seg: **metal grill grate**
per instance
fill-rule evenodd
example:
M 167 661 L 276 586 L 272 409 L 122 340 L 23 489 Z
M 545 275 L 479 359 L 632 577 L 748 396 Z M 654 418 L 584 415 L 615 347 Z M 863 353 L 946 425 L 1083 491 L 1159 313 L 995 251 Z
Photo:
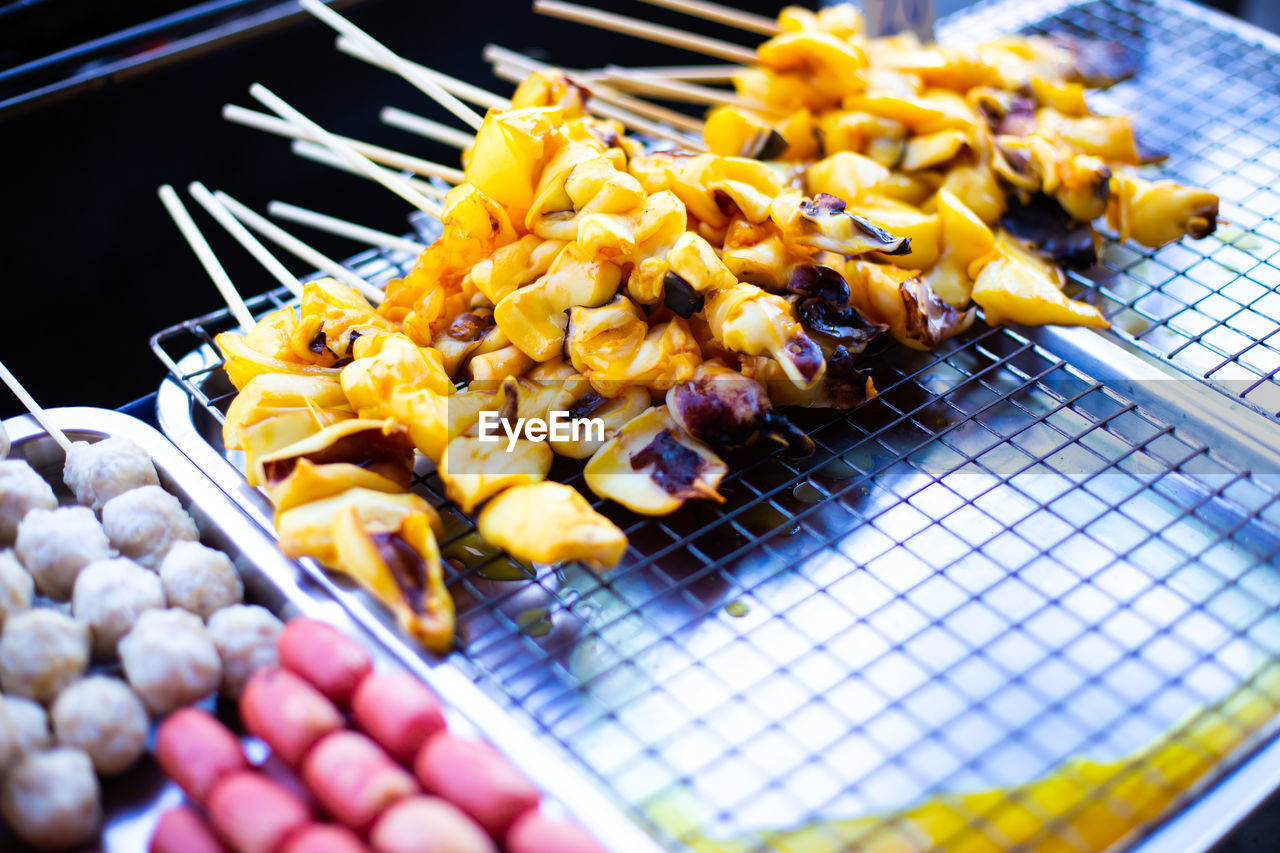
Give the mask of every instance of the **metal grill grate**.
M 471 522 L 446 503 L 438 478 L 428 472 L 415 486 L 441 507 L 461 644 L 456 665 L 564 752 L 666 845 L 730 851 L 951 848 L 980 840 L 997 849 L 1056 833 L 1066 848 L 1085 851 L 1137 837 L 1244 756 L 1280 701 L 1280 469 L 1248 472 L 1231 461 L 1232 447 L 1208 447 L 1014 332 L 984 327 L 929 353 L 893 348 L 875 370 L 881 396 L 852 413 L 804 412 L 797 418 L 818 444 L 814 457 L 798 462 L 743 452 L 731 458 L 723 506 L 692 503 L 670 518 L 641 518 L 611 504 L 593 503 L 626 530 L 632 545 L 622 566 L 602 578 L 577 565 L 528 573 L 478 539 Z M 208 344 L 232 322 L 221 311 L 157 334 L 152 346 L 193 399 L 193 421 L 226 407 L 230 389 Z M 1219 261 L 1235 245 L 1189 246 L 1196 259 L 1108 246 L 1115 274 L 1100 283 L 1104 295 L 1130 293 L 1116 316 L 1141 315 L 1147 296 L 1173 297 L 1170 281 L 1194 282 L 1194 263 Z M 1172 37 L 1222 39 L 1176 8 L 1132 3 L 1068 10 L 1067 20 L 1160 21 L 1135 27 L 1161 56 Z M 352 261 L 358 273 L 375 280 L 395 275 L 408 258 L 371 252 Z M 1180 733 L 1181 765 L 1205 769 L 1176 781 L 1152 746 Z M 1092 789 L 1083 800 L 1049 798 L 1024 784 L 1047 777 Z M 1176 263 L 1171 278 L 1140 291 L 1142 270 Z M 578 464 L 559 459 L 552 476 L 582 488 Z M 1253 700 L 1266 710 L 1252 718 L 1212 710 L 1224 702 L 1237 709 Z M 1115 92 L 1145 118 L 1163 107 Z M 285 303 L 279 290 L 250 304 L 257 313 Z M 1187 369 L 1193 348 L 1168 348 L 1171 361 Z M 959 819 L 928 822 L 930 801 Z M 1233 195 L 1225 215 L 1245 225 L 1234 209 L 1254 203 Z M 939 796 L 1002 789 L 990 799 Z M 1148 330 L 1137 340 L 1153 348 L 1161 335 Z M 1206 348 L 1220 339 L 1205 332 L 1194 343 Z M 1259 49 L 1238 39 L 1237 58 Z M 1032 835 L 1010 835 L 1028 819 Z M 1150 327 L 1175 333 L 1171 318 Z M 1217 739 L 1200 738 L 1207 720 Z
M 1122 1 L 1077 4 L 1026 27 L 1028 31 L 1068 32 L 1112 39 L 1137 47 L 1144 57 L 1142 74 L 1090 99 L 1097 110 L 1137 114 L 1140 136 L 1151 148 L 1173 154 L 1161 171 L 1167 177 L 1212 189 L 1222 197 L 1221 215 L 1227 222 L 1216 235 L 1201 241 L 1184 241 L 1156 250 L 1110 241 L 1102 255 L 1103 268 L 1078 281 L 1098 287 L 1099 303 L 1121 337 L 1272 416 L 1280 417 L 1280 199 L 1280 68 L 1277 62 L 1280 39 L 1257 30 L 1243 31 L 1227 17 L 1183 2 Z M 952 32 L 991 30 L 991 17 L 967 16 Z

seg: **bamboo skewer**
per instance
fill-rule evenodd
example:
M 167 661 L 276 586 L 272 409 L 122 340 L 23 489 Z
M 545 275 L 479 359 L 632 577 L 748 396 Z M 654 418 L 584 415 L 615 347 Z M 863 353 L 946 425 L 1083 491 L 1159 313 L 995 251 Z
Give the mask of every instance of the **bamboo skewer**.
M 396 168 L 443 179 L 455 183 L 460 182 L 462 173 L 458 169 L 336 134 L 330 134 L 347 146 L 372 161 Z M 293 123 L 271 115 L 229 104 L 223 107 L 223 117 L 230 121 L 286 138 L 306 140 L 314 143 L 319 141 L 316 136 Z
M 365 173 L 354 168 L 343 158 L 329 149 L 315 143 L 303 140 L 295 140 L 291 146 L 293 153 L 301 157 L 361 178 L 368 178 Z M 419 178 L 405 177 L 406 183 L 427 197 L 443 201 L 447 192 Z
M 301 297 L 302 290 L 295 276 L 259 241 L 214 196 L 201 182 L 195 181 L 188 185 L 188 192 L 247 250 L 282 284 L 296 297 Z
M 591 88 L 593 102 L 604 102 L 621 108 L 643 117 L 668 124 L 678 129 L 695 134 L 701 134 L 704 129 L 704 122 L 688 115 L 620 92 L 615 89 L 601 85 Z
M 707 150 L 703 143 L 648 119 L 608 101 L 593 97 L 590 107 L 593 112 L 602 117 L 616 120 L 632 130 L 668 140 L 691 150 L 702 151 Z M 484 50 L 484 58 L 493 65 L 495 75 L 512 82 L 520 83 L 529 73 L 546 70 L 552 66 L 511 50 L 490 43 Z M 686 121 L 694 121 L 686 116 Z
M 331 234 L 346 237 L 361 243 L 376 247 L 399 250 L 415 256 L 425 250 L 426 246 L 415 241 L 290 204 L 278 201 L 271 201 L 268 206 L 268 213 L 278 218 L 313 227 Z
M 767 36 L 777 35 L 781 30 L 774 19 L 743 11 L 724 5 L 704 0 L 639 0 L 648 4 L 681 12 L 693 16 Z
M 0 378 L 14 394 L 35 419 L 65 452 L 70 450 L 71 442 L 62 430 L 53 425 L 47 413 L 4 364 L 0 361 Z
M 380 119 L 383 123 L 398 128 L 461 150 L 467 150 L 474 142 L 474 137 L 465 133 L 430 119 L 393 107 L 384 107 L 380 113 Z
M 359 291 L 376 302 L 380 302 L 385 295 L 382 290 L 372 285 L 341 264 L 310 246 L 222 191 L 217 191 L 213 196 L 245 225 L 303 260 L 309 265 L 322 271 Z
M 654 24 L 634 18 L 559 0 L 534 0 L 534 10 L 539 13 L 678 47 L 740 64 L 753 64 L 756 60 L 756 54 L 754 50 L 722 40 L 694 34 L 675 28 Z
M 489 109 L 507 110 L 512 106 L 510 100 L 497 94 L 468 83 L 412 61 L 401 58 L 403 63 L 435 81 L 444 89 L 464 101 Z M 341 35 L 337 41 L 337 47 L 340 51 L 373 65 L 399 74 L 399 68 L 394 64 L 387 62 L 363 45 Z
M 171 185 L 166 184 L 159 188 L 158 194 L 166 209 L 219 291 L 232 314 L 242 330 L 246 331 L 253 327 L 254 319 L 246 304 Z
M 613 104 L 598 101 L 592 103 L 591 109 L 597 116 L 618 121 L 630 130 L 670 141 L 686 149 L 697 151 L 707 151 L 705 145 L 699 141 L 662 125 L 630 112 Z M 519 84 L 527 75 L 521 68 L 504 63 L 500 63 L 494 66 L 494 72 L 497 77 Z
M 618 121 L 630 130 L 670 141 L 688 150 L 705 151 L 705 147 L 702 143 L 683 134 L 612 104 L 593 100 L 591 111 L 599 117 Z M 527 77 L 528 72 L 520 67 L 500 61 L 493 69 L 493 73 L 500 78 L 518 84 Z
M 338 32 L 364 47 L 376 58 L 388 64 L 407 80 L 439 103 L 466 124 L 478 131 L 484 119 L 448 91 L 436 80 L 400 57 L 372 36 L 319 0 L 299 0 L 300 5 L 306 10 Z
M 283 118 L 308 131 L 318 142 L 335 151 L 354 167 L 375 180 L 414 206 L 438 218 L 442 215 L 442 209 L 438 203 L 428 198 L 406 183 L 401 175 L 378 166 L 312 121 L 262 85 L 255 83 L 250 89 L 251 95 Z
M 624 69 L 628 76 L 636 79 L 655 80 L 696 81 L 706 83 L 725 83 L 732 82 L 735 75 L 748 69 L 741 65 L 688 65 L 684 66 L 650 66 L 628 67 Z M 605 69 L 585 72 L 585 79 L 594 80 L 604 80 L 609 76 L 608 72 L 619 67 L 611 66 Z
M 743 98 L 734 92 L 671 79 L 654 78 L 635 75 L 630 69 L 609 66 L 598 73 L 599 79 L 611 86 L 623 91 L 637 92 L 669 100 L 700 104 L 724 104 L 760 110 L 760 104 Z

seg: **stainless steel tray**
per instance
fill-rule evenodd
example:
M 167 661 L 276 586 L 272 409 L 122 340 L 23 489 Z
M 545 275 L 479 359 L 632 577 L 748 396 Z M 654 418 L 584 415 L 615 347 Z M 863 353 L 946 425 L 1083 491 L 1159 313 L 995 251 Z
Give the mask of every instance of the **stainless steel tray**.
M 280 552 L 273 539 L 164 436 L 140 420 L 114 411 L 81 407 L 49 410 L 51 420 L 74 440 L 94 441 L 109 436 L 125 436 L 147 449 L 152 455 L 162 485 L 178 498 L 195 520 L 204 543 L 231 556 L 246 585 L 246 600 L 265 606 L 285 620 L 298 614 L 324 620 L 361 641 L 370 651 L 378 668 L 410 667 L 438 692 L 446 704 L 450 727 L 467 736 L 482 734 L 553 797 L 548 808 L 559 811 L 562 802 L 593 804 L 596 792 L 565 783 L 573 776 L 558 771 L 557 758 L 521 731 L 518 724 L 475 686 L 448 669 L 424 667 L 416 655 L 406 655 L 401 641 L 376 628 L 371 632 L 335 602 L 328 578 L 317 580 Z M 165 779 L 148 756 L 136 769 L 103 784 L 106 817 L 101 848 L 105 853 L 139 853 L 146 850 L 156 820 L 164 810 L 183 801 L 182 791 Z M 62 503 L 75 502 L 62 481 L 63 451 L 29 415 L 3 422 L 12 440 L 11 458 L 24 458 L 52 484 Z M 597 814 L 589 826 L 606 837 L 627 837 L 629 823 L 610 824 L 607 819 L 613 808 L 606 805 L 606 812 Z M 0 828 L 0 846 L 9 842 Z
M 921 803 L 956 802 L 959 792 L 1004 791 L 960 823 L 991 849 L 1007 847 L 996 828 L 1001 815 L 1026 803 L 1025 782 L 1079 772 L 1078 758 L 1130 764 L 1135 779 L 1156 768 L 1149 744 L 1231 719 L 1214 709 L 1251 699 L 1272 710 L 1280 700 L 1273 676 L 1280 660 L 1280 425 L 1268 409 L 1136 333 L 979 328 L 929 354 L 894 348 L 876 371 L 880 398 L 851 413 L 802 413 L 819 452 L 802 462 L 745 454 L 733 459 L 724 507 L 689 506 L 667 519 L 643 519 L 596 500 L 630 535 L 632 546 L 620 568 L 602 578 L 574 565 L 527 576 L 477 539 L 470 521 L 444 502 L 438 480 L 425 470 L 416 487 L 441 507 L 450 530 L 441 547 L 463 567 L 451 575 L 463 648 L 447 662 L 514 713 L 666 847 L 704 851 L 926 849 L 905 811 Z M 1180 98 L 1209 103 L 1215 94 L 1202 88 L 1161 89 L 1163 74 L 1224 80 L 1226 60 L 1276 56 L 1275 44 L 1237 23 L 1176 1 L 985 3 L 940 27 L 943 39 L 1020 28 L 1095 26 L 1145 50 L 1146 71 L 1107 95 L 1138 113 L 1140 124 L 1202 121 L 1193 110 L 1171 117 Z M 1115 847 L 1204 851 L 1280 782 L 1274 718 L 1237 731 L 1203 774 L 1116 840 Z M 165 431 L 265 526 L 271 511 L 220 445 L 220 413 L 231 398 L 210 337 L 233 324 L 219 312 L 165 330 L 152 343 L 173 377 L 160 390 L 160 417 Z M 1133 248 L 1111 245 L 1101 294 L 1140 293 L 1139 270 L 1114 261 Z M 361 274 L 377 281 L 403 273 L 408 257 L 371 252 L 350 261 Z M 340 598 L 360 622 L 385 627 L 385 617 L 356 593 Z M 1280 114 L 1280 92 L 1263 90 L 1249 113 Z M 581 486 L 576 467 L 562 461 L 553 475 Z M 259 313 L 288 298 L 277 290 L 252 306 Z M 1228 216 L 1246 202 L 1222 186 Z M 1082 808 L 1103 802 L 1109 786 L 1097 785 Z M 1191 246 L 1213 255 L 1225 243 Z M 1178 272 L 1191 276 L 1199 254 Z M 1184 165 L 1176 146 L 1171 171 Z

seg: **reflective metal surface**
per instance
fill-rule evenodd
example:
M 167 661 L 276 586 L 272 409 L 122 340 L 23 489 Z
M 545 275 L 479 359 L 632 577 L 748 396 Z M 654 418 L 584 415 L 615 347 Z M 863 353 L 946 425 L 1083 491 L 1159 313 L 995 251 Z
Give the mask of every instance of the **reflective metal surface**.
M 1011 845 L 1002 834 L 1034 782 L 1084 784 L 1083 767 L 1124 767 L 1119 781 L 1158 790 L 1160 744 L 1180 744 L 1206 719 L 1235 720 L 1219 708 L 1274 707 L 1280 698 L 1271 678 L 1280 662 L 1280 472 L 1274 421 L 1222 395 L 1222 382 L 1185 376 L 1190 363 L 1133 335 L 978 328 L 928 354 L 895 347 L 874 366 L 880 397 L 852 412 L 803 412 L 796 417 L 818 444 L 814 457 L 799 461 L 749 452 L 733 455 L 721 506 L 691 504 L 668 518 L 643 518 L 596 500 L 628 533 L 632 545 L 619 569 L 601 577 L 579 566 L 543 567 L 530 574 L 478 539 L 471 521 L 445 502 L 438 478 L 425 468 L 415 488 L 442 508 L 461 648 L 446 664 L 500 701 L 665 846 L 709 850 L 927 849 L 960 846 L 975 834 L 997 849 Z M 1275 58 L 1272 44 L 1174 1 L 987 4 L 940 27 L 942 38 L 1098 20 L 1125 30 L 1149 59 L 1143 74 L 1102 97 L 1137 112 L 1141 128 L 1194 121 L 1217 133 L 1192 106 L 1215 99 L 1215 87 L 1164 83 L 1169 73 L 1235 86 L 1239 56 Z M 163 429 L 264 524 L 271 519 L 265 498 L 245 485 L 220 444 L 220 414 L 232 394 L 210 342 L 231 323 L 222 311 L 160 333 L 152 344 L 173 375 L 159 400 Z M 1100 837 L 1130 847 L 1223 779 L 1274 733 L 1269 712 L 1200 757 L 1204 770 L 1157 796 L 1151 812 L 1118 813 Z M 1098 784 L 1065 814 L 1033 801 L 1027 842 L 1055 836 L 1077 850 L 1093 849 L 1071 821 L 1125 809 L 1123 784 Z M 1201 849 L 1249 805 L 1209 794 L 1214 813 L 1184 811 L 1177 837 L 1154 835 L 1151 849 Z M 1101 296 L 1141 290 L 1138 274 L 1112 261 L 1132 248 L 1109 245 Z M 959 826 L 924 837 L 910 810 L 963 802 Z M 370 252 L 351 261 L 361 274 L 378 281 L 402 273 L 409 258 Z M 349 592 L 341 600 L 364 624 L 388 625 L 378 608 Z M 1280 113 L 1276 91 L 1259 91 L 1250 112 Z M 581 487 L 580 466 L 560 460 L 552 476 Z M 1223 194 L 1227 217 L 1250 200 L 1210 181 Z M 1186 250 L 1216 254 L 1224 243 L 1205 241 Z M 253 306 L 259 314 L 286 298 L 279 292 Z M 961 795 L 995 791 L 981 808 Z M 1181 149 L 1172 145 L 1171 171 L 1185 167 Z

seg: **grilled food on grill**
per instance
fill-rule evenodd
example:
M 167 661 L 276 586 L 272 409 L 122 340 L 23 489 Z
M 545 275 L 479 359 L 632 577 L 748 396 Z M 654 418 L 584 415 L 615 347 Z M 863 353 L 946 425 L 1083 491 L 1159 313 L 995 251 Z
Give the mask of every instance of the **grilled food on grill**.
M 1093 114 L 1084 91 L 1130 73 L 1126 57 L 1062 38 L 1011 37 L 965 47 L 924 44 L 912 37 L 869 38 L 854 7 L 843 4 L 812 13 L 790 7 L 777 18 L 782 33 L 758 46 L 756 64 L 735 76 L 736 100 L 709 110 L 703 153 L 643 144 L 617 122 L 594 117 L 590 91 L 556 69 L 537 70 L 519 85 L 509 110 L 489 110 L 464 158 L 465 180 L 444 197 L 441 235 L 375 307 L 353 289 L 327 278 L 305 286 L 299 311 L 274 311 L 247 332 L 217 337 L 239 397 L 227 413 L 225 444 L 245 451 L 250 481 L 266 487 L 277 506 L 282 548 L 352 574 L 395 613 L 407 630 L 443 651 L 452 624 L 429 507 L 408 492 L 415 449 L 435 464 L 446 493 L 465 513 L 479 510 L 480 533 L 518 559 L 535 562 L 581 559 L 612 566 L 626 550 L 625 536 L 571 488 L 548 481 L 556 454 L 586 460 L 585 484 L 597 494 L 643 514 L 669 514 L 691 499 L 724 500 L 717 489 L 729 466 L 716 454 L 756 444 L 803 455 L 813 443 L 774 406 L 853 408 L 875 394 L 875 357 L 890 340 L 927 351 L 969 328 L 981 307 L 987 322 L 1107 326 L 1097 307 L 1065 296 L 1063 269 L 1092 267 L 1100 239 L 1091 222 L 1104 216 L 1121 237 L 1153 246 L 1214 230 L 1218 200 L 1208 191 L 1145 179 L 1134 172 L 1145 160 L 1128 117 Z M 557 413 L 598 419 L 603 430 L 579 439 L 532 431 L 529 424 Z

